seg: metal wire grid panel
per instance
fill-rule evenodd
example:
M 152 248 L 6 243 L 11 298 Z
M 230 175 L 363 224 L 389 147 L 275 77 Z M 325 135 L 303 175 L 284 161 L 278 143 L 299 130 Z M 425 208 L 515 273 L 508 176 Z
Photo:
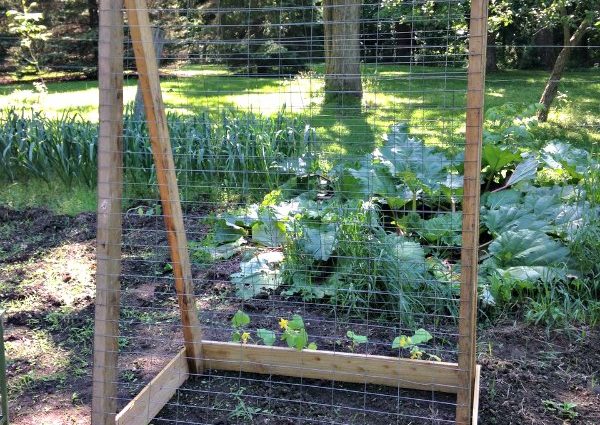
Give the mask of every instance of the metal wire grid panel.
M 191 1 L 182 9 L 180 3 L 106 0 L 100 3 L 100 115 L 98 253 L 93 414 L 95 424 L 337 423 L 341 424 L 470 423 L 476 402 L 475 319 L 481 125 L 485 56 L 486 2 L 450 0 L 398 2 L 318 1 Z

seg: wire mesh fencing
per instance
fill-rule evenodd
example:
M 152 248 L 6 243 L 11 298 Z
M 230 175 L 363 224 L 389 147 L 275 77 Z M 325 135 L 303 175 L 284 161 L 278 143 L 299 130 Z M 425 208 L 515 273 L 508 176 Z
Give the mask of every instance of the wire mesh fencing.
M 481 121 L 467 119 L 468 110 L 481 111 L 473 96 L 482 95 L 483 79 L 472 81 L 467 73 L 470 7 L 465 1 L 447 0 L 408 3 L 343 1 L 211 1 L 186 6 L 132 0 L 125 2 L 127 22 L 115 0 L 101 8 L 100 63 L 111 63 L 100 73 L 99 282 L 96 323 L 94 414 L 99 423 L 118 410 L 117 424 L 134 411 L 139 423 L 184 424 L 247 423 L 327 423 L 352 424 L 465 423 L 470 420 L 457 415 L 465 401 L 455 396 L 463 390 L 472 403 L 474 353 L 466 353 L 474 323 L 466 313 L 475 305 L 464 280 L 463 209 L 475 220 L 479 197 L 465 195 L 467 182 L 479 182 L 478 142 L 465 154 L 465 133 L 481 131 Z M 125 87 L 138 86 L 139 96 L 124 108 L 119 94 L 121 67 L 125 68 Z M 146 393 L 143 389 L 162 369 L 173 379 Z M 481 35 L 470 52 L 481 60 L 484 41 Z M 480 31 L 485 31 L 485 7 L 476 16 Z M 471 271 L 477 259 L 464 262 Z M 459 331 L 461 302 L 464 327 Z M 106 373 L 118 356 L 118 367 Z

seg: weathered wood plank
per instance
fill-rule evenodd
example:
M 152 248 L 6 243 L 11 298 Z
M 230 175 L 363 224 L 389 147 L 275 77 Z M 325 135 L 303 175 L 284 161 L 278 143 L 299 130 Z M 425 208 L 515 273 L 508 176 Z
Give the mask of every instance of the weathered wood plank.
M 334 352 L 321 350 L 309 350 L 297 351 L 289 348 L 252 345 L 227 342 L 203 341 L 204 366 L 208 369 L 223 370 L 329 380 L 353 383 L 367 383 L 412 389 L 456 393 L 458 382 L 458 364 L 448 363 L 396 358 L 391 357 Z
M 101 0 L 99 4 L 99 50 L 98 54 L 99 92 L 98 191 L 97 230 L 97 260 L 93 368 L 92 425 L 114 425 L 117 406 L 118 325 L 120 298 L 121 242 L 121 207 L 123 174 L 122 145 L 123 76 L 123 29 L 122 0 Z
M 195 303 L 188 247 L 175 171 L 175 166 L 171 148 L 165 110 L 162 97 L 157 64 L 146 2 L 145 0 L 125 0 L 130 30 L 139 78 L 142 90 L 148 128 L 156 170 L 157 178 L 169 245 L 186 349 L 191 373 L 202 373 L 202 360 L 201 343 L 202 335 Z
M 463 223 L 461 262 L 462 274 L 461 278 L 458 356 L 460 389 L 457 395 L 457 412 L 456 423 L 461 424 L 471 424 L 476 368 L 476 325 L 477 303 L 477 280 L 479 229 L 481 153 L 482 144 L 487 32 L 487 16 L 488 0 L 474 0 L 471 5 L 466 121 L 466 142 L 464 168 Z
M 309 379 L 324 379 L 352 383 L 365 383 L 420 390 L 456 393 L 458 380 L 458 364 L 450 363 L 395 358 L 382 356 L 335 352 L 320 350 L 307 350 L 299 351 L 282 347 L 273 347 L 225 342 L 203 341 L 204 368 L 209 369 L 297 377 Z M 118 414 L 116 425 L 147 425 L 158 414 L 189 376 L 189 372 L 186 349 L 182 349 L 148 385 Z
M 186 357 L 186 350 L 184 347 L 161 371 L 134 399 L 130 401 L 116 417 L 116 425 L 147 425 L 171 399 L 181 385 L 185 382 L 189 375 L 188 363 Z

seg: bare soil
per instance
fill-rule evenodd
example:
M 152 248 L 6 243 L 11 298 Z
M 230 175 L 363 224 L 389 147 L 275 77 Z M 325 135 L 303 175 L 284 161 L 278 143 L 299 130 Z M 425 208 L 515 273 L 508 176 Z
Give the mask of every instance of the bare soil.
M 95 266 L 95 215 L 83 214 L 73 217 L 55 215 L 44 209 L 17 211 L 0 207 L 0 301 L 6 310 L 6 339 L 12 424 L 89 424 Z M 482 366 L 480 423 L 492 425 L 525 424 L 600 424 L 600 330 L 575 325 L 570 331 L 546 331 L 515 319 L 479 329 L 479 362 Z M 444 409 L 444 402 L 454 403 L 450 396 L 426 394 L 374 386 L 350 385 L 320 381 L 209 371 L 205 376 L 188 382 L 154 423 L 258 424 L 333 423 L 358 424 L 406 424 L 445 423 L 452 418 L 452 408 Z M 181 347 L 175 298 L 168 269 L 168 255 L 160 218 L 128 214 L 124 221 L 126 230 L 123 240 L 123 299 L 119 397 L 121 407 L 144 386 Z M 249 301 L 244 308 L 256 321 L 256 327 L 267 326 L 274 317 L 289 316 L 290 310 L 301 311 L 320 349 L 335 349 L 339 329 L 328 319 L 329 311 L 323 306 L 310 306 L 275 295 Z M 232 290 L 228 277 L 239 269 L 240 257 L 235 257 L 206 268 L 194 268 L 195 290 L 205 312 L 200 319 L 204 323 L 226 323 L 238 306 L 229 302 Z M 200 217 L 206 216 L 206 211 L 198 210 L 187 213 L 186 224 L 190 238 L 198 240 L 208 231 Z M 388 341 L 391 334 L 383 328 L 365 327 L 371 340 Z M 230 337 L 225 327 L 210 326 L 206 338 L 224 340 Z M 383 344 L 364 349 L 379 354 L 391 354 Z M 420 415 L 437 419 L 422 421 Z

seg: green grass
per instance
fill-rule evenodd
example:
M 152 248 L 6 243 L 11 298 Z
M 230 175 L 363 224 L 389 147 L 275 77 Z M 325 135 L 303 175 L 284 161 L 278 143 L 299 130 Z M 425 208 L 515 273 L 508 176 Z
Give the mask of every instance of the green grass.
M 363 70 L 365 94 L 360 110 L 352 105 L 329 107 L 322 107 L 323 91 L 322 67 L 316 66 L 313 71 L 291 78 L 244 77 L 218 66 L 187 66 L 177 71 L 168 71 L 162 82 L 165 103 L 169 110 L 185 114 L 195 114 L 200 110 L 216 112 L 225 109 L 241 109 L 270 115 L 286 107 L 289 113 L 303 115 L 315 128 L 328 150 L 342 154 L 369 152 L 393 122 L 408 121 L 415 134 L 430 142 L 449 143 L 448 134 L 460 135 L 464 130 L 463 121 L 465 82 L 465 69 L 453 68 L 444 72 L 444 68 L 394 66 L 388 65 L 366 65 Z M 561 83 L 561 98 L 550 115 L 551 132 L 581 139 L 582 143 L 600 142 L 600 73 L 596 70 L 568 71 Z M 0 108 L 12 105 L 37 105 L 48 114 L 60 115 L 66 111 L 76 111 L 93 121 L 97 121 L 97 81 L 76 81 L 72 82 L 48 83 L 48 94 L 35 93 L 30 83 L 0 87 Z M 502 71 L 487 75 L 486 107 L 491 108 L 507 103 L 531 104 L 538 101 L 549 73 L 542 71 Z M 125 81 L 124 98 L 126 103 L 134 100 L 137 82 L 130 78 Z
M 26 182 L 17 182 L 4 184 L 0 184 L 0 204 L 15 209 L 20 210 L 31 207 L 45 207 L 50 209 L 58 214 L 76 215 L 82 212 L 92 212 L 96 210 L 96 190 L 83 185 L 79 185 L 69 188 L 62 184 L 57 182 L 49 184 L 39 180 L 31 180 Z

